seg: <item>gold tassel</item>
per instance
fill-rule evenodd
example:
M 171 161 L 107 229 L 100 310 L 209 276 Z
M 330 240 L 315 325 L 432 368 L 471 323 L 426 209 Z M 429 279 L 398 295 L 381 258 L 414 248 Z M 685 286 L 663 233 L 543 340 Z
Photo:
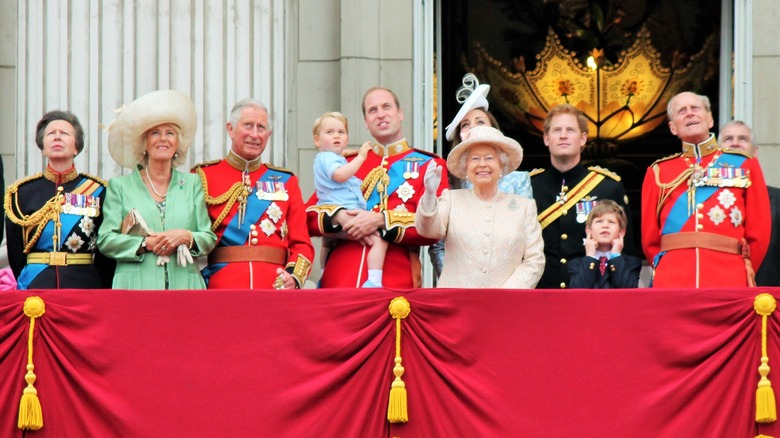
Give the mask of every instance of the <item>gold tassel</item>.
M 767 293 L 757 295 L 754 301 L 754 309 L 762 318 L 761 343 L 762 351 L 761 364 L 758 369 L 759 373 L 761 377 L 756 392 L 756 422 L 761 423 L 773 423 L 777 418 L 775 396 L 770 381 L 767 377 L 770 371 L 767 349 L 767 320 L 776 308 L 776 301 L 773 296 Z
M 772 436 L 762 434 L 760 434 L 755 437 L 756 438 L 775 438 Z
M 389 309 L 391 316 L 395 319 L 396 331 L 396 354 L 394 360 L 395 364 L 393 371 L 395 378 L 391 386 L 388 408 L 387 418 L 390 423 L 404 423 L 408 421 L 407 393 L 405 384 L 401 378 L 404 372 L 404 368 L 401 364 L 402 360 L 401 355 L 401 320 L 407 317 L 411 311 L 409 302 L 403 297 L 396 297 L 390 302 Z
M 40 430 L 43 426 L 42 411 L 40 402 L 34 384 L 36 377 L 34 373 L 33 356 L 33 339 L 35 319 L 41 316 L 45 313 L 45 305 L 43 301 L 40 297 L 35 296 L 26 298 L 24 306 L 24 311 L 25 315 L 30 317 L 30 324 L 28 338 L 28 363 L 26 367 L 27 371 L 25 379 L 28 385 L 24 390 L 20 403 L 18 421 L 18 428 L 24 430 Z

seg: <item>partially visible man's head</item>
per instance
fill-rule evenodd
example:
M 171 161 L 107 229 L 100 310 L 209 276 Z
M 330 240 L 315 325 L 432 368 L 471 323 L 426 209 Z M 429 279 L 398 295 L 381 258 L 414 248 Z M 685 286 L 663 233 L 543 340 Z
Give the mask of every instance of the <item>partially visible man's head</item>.
M 714 121 L 712 116 L 710 102 L 708 97 L 690 92 L 683 92 L 674 96 L 670 101 L 667 107 L 667 115 L 669 119 L 669 126 L 672 133 L 683 141 L 696 144 L 706 141 L 710 135 L 710 130 L 714 125 Z
M 753 139 L 752 130 L 744 121 L 735 120 L 727 123 L 720 130 L 718 141 L 721 147 L 729 149 L 738 149 L 755 156 L 757 153 L 758 147 L 753 144 Z

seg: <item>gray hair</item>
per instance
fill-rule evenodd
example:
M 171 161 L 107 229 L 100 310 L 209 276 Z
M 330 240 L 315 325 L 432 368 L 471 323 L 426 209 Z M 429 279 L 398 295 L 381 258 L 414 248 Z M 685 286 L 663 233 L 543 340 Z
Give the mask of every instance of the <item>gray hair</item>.
M 669 102 L 667 106 L 667 117 L 670 122 L 673 118 L 673 104 L 678 97 L 684 94 L 690 94 L 695 96 L 699 98 L 707 112 L 711 114 L 711 106 L 710 99 L 706 96 L 691 92 L 681 92 L 672 97 Z
M 753 144 L 753 133 L 752 129 L 748 124 L 743 121 L 739 120 L 732 120 L 723 125 L 720 129 L 718 137 L 718 144 L 722 143 L 722 134 L 721 136 L 722 131 L 728 127 L 735 126 L 745 126 L 750 134 L 750 143 Z
M 471 146 L 474 146 L 480 144 L 484 144 L 489 146 L 493 148 L 496 152 L 498 156 L 499 160 L 501 164 L 501 168 L 502 176 L 510 173 L 516 169 L 510 168 L 510 165 L 508 155 L 499 148 L 491 144 L 487 143 L 476 143 Z M 468 164 L 467 164 L 469 152 L 465 151 L 460 157 L 459 166 L 463 175 L 467 175 L 467 170 Z
M 251 98 L 246 98 L 237 102 L 230 111 L 229 120 L 230 123 L 235 126 L 238 122 L 240 118 L 242 112 L 244 108 L 256 108 L 265 111 L 268 116 L 268 121 L 269 125 L 272 125 L 271 115 L 267 107 L 261 102 L 255 99 Z

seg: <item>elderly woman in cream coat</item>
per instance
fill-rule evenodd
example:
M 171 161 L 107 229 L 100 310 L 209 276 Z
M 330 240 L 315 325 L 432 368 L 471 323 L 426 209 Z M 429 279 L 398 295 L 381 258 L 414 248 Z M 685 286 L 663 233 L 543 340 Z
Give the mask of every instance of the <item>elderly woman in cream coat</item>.
M 133 170 L 130 174 L 110 179 L 104 208 L 105 218 L 99 230 L 97 242 L 98 247 L 104 254 L 117 260 L 117 267 L 113 282 L 113 289 L 205 289 L 205 284 L 194 257 L 208 254 L 215 246 L 216 236 L 211 229 L 211 223 L 205 204 L 203 187 L 197 175 L 178 171 L 174 168 L 184 163 L 186 154 L 194 139 L 197 123 L 194 105 L 189 96 L 174 90 L 159 90 L 139 97 L 120 113 L 109 129 L 108 145 L 110 154 L 118 164 Z
M 499 191 L 498 182 L 501 176 L 516 169 L 522 160 L 522 149 L 516 141 L 505 136 L 495 128 L 479 125 L 469 131 L 468 138 L 453 149 L 447 158 L 447 167 L 450 173 L 459 178 L 467 178 L 473 185 L 472 189 L 446 190 L 438 199 L 435 193 L 442 174 L 441 166 L 429 166 L 424 177 L 425 191 L 415 216 L 415 226 L 420 234 L 431 238 L 444 239 L 445 252 L 443 269 L 437 286 L 443 288 L 497 288 L 530 289 L 535 287 L 541 277 L 544 267 L 543 241 L 534 200 Z

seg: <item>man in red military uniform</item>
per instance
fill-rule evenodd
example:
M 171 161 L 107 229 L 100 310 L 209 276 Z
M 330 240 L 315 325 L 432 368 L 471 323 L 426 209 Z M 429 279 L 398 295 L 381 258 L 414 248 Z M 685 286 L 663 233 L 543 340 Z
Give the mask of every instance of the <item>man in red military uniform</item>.
M 754 286 L 754 270 L 758 268 L 767 251 L 771 225 L 769 201 L 765 181 L 758 161 L 742 151 L 719 148 L 715 135 L 709 132 L 714 124 L 708 97 L 684 91 L 670 100 L 667 110 L 671 132 L 682 140 L 682 152 L 656 161 L 648 170 L 644 179 L 642 197 L 642 244 L 646 256 L 654 268 L 653 287 L 703 287 Z
M 436 240 L 420 237 L 414 226 L 414 213 L 424 191 L 423 176 L 428 165 L 437 163 L 446 169 L 444 161 L 436 155 L 409 147 L 402 133 L 403 114 L 396 95 L 389 89 L 377 87 L 368 90 L 364 95 L 362 108 L 366 126 L 376 141 L 371 152 L 355 176 L 363 182 L 361 188 L 367 200 L 367 211 L 348 210 L 336 205 L 317 205 L 316 195 L 309 199 L 307 213 L 308 225 L 311 235 L 333 234 L 343 230 L 348 238 L 340 242 L 329 254 L 320 283 L 320 287 L 361 287 L 367 280 L 366 256 L 368 252 L 363 243 L 363 238 L 378 231 L 390 244 L 384 261 L 383 286 L 393 288 L 411 288 L 420 286 L 420 274 L 419 251 L 420 246 L 433 244 Z M 443 175 L 437 195 L 447 187 L 447 176 Z
M 261 154 L 265 149 L 271 134 L 266 107 L 253 99 L 245 99 L 235 104 L 226 127 L 232 142 L 231 150 L 225 159 L 196 166 L 194 170 L 201 176 L 213 230 L 218 238 L 217 247 L 209 254 L 208 265 L 203 272 L 209 289 L 231 288 L 254 289 L 287 289 L 300 288 L 307 278 L 314 252 L 306 227 L 305 211 L 297 177 L 288 170 L 272 166 L 261 161 Z

